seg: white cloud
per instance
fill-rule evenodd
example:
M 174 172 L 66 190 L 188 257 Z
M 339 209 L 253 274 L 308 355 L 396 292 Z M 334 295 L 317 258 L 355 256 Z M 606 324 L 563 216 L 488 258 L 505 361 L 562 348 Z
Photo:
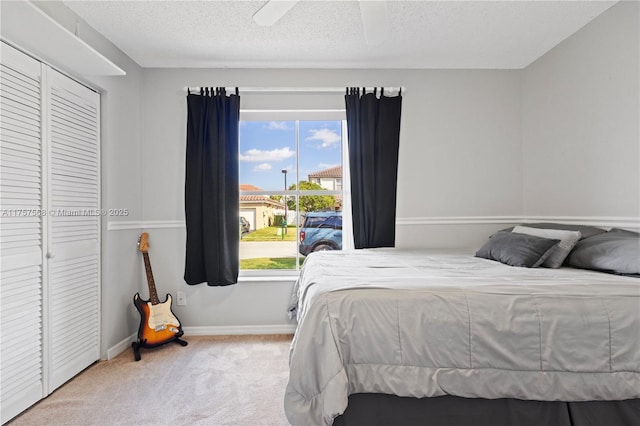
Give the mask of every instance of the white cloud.
M 258 172 L 263 172 L 272 170 L 272 165 L 268 163 L 263 163 L 259 165 L 255 167 L 254 167 L 253 171 Z
M 310 130 L 311 135 L 304 140 L 318 140 L 322 142 L 321 145 L 322 148 L 326 148 L 331 146 L 341 141 L 341 136 L 334 131 L 329 129 L 324 128 L 322 129 L 314 129 Z
M 288 130 L 289 128 L 287 124 L 287 122 L 282 121 L 278 122 L 274 121 L 270 121 L 266 127 L 269 130 Z
M 281 161 L 294 156 L 295 152 L 288 147 L 284 147 L 284 148 L 267 151 L 255 149 L 251 149 L 244 152 L 244 154 L 240 153 L 240 161 L 255 162 L 264 162 Z

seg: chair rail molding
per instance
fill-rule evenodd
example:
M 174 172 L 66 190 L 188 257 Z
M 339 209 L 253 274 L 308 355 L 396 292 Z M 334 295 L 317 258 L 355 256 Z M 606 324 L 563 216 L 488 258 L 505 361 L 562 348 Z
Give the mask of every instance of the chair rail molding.
M 469 225 L 492 224 L 535 223 L 546 222 L 605 227 L 634 228 L 640 228 L 640 217 L 600 216 L 529 216 L 523 215 L 521 216 L 461 216 L 439 217 L 398 217 L 396 221 L 396 226 L 417 225 Z
M 524 216 L 454 216 L 438 217 L 434 216 L 426 217 L 397 217 L 396 226 L 422 225 L 426 226 L 441 225 L 469 225 L 530 223 L 547 222 L 606 227 L 631 228 L 640 228 L 640 217 L 600 216 Z M 179 229 L 185 227 L 185 220 L 155 220 L 153 221 L 108 221 L 107 226 L 107 231 L 114 231 L 144 229 Z
M 107 230 L 110 231 L 134 230 L 141 229 L 174 229 L 185 228 L 185 220 L 164 220 L 162 221 L 109 221 L 107 224 Z
M 428 217 L 400 217 L 396 218 L 396 225 L 400 226 L 411 225 L 439 225 L 474 224 L 508 224 L 522 221 L 522 216 L 452 216 L 440 217 L 430 216 Z

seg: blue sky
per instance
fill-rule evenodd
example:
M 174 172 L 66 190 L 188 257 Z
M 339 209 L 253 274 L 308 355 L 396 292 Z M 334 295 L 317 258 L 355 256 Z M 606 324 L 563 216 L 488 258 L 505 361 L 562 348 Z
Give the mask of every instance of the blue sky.
M 300 178 L 296 180 L 296 142 L 295 121 L 240 121 L 240 183 L 253 185 L 265 190 L 284 190 L 284 178 L 283 169 L 287 169 L 287 187 L 300 180 L 308 180 L 308 174 L 314 172 L 341 165 L 341 151 L 342 147 L 341 122 L 337 121 L 299 121 L 299 128 L 299 168 Z

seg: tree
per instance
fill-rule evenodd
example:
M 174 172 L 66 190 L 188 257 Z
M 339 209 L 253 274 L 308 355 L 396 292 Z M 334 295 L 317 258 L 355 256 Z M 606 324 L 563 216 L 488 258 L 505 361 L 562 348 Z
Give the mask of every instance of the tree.
M 324 211 L 333 209 L 336 202 L 335 197 L 330 195 L 301 195 L 299 198 L 299 205 L 300 211 L 310 212 L 317 211 Z M 306 181 L 299 181 L 300 191 L 309 190 L 325 190 L 318 184 Z M 287 206 L 289 210 L 295 210 L 295 197 L 287 197 Z M 297 190 L 296 184 L 289 186 L 289 190 Z

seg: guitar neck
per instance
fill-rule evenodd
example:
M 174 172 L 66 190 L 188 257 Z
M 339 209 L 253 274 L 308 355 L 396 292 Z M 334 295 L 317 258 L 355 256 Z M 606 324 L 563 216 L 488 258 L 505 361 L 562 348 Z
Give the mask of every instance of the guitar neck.
M 151 268 L 149 257 L 147 252 L 143 252 L 143 256 L 149 291 L 150 302 L 154 305 L 158 304 L 159 302 L 152 271 Z

